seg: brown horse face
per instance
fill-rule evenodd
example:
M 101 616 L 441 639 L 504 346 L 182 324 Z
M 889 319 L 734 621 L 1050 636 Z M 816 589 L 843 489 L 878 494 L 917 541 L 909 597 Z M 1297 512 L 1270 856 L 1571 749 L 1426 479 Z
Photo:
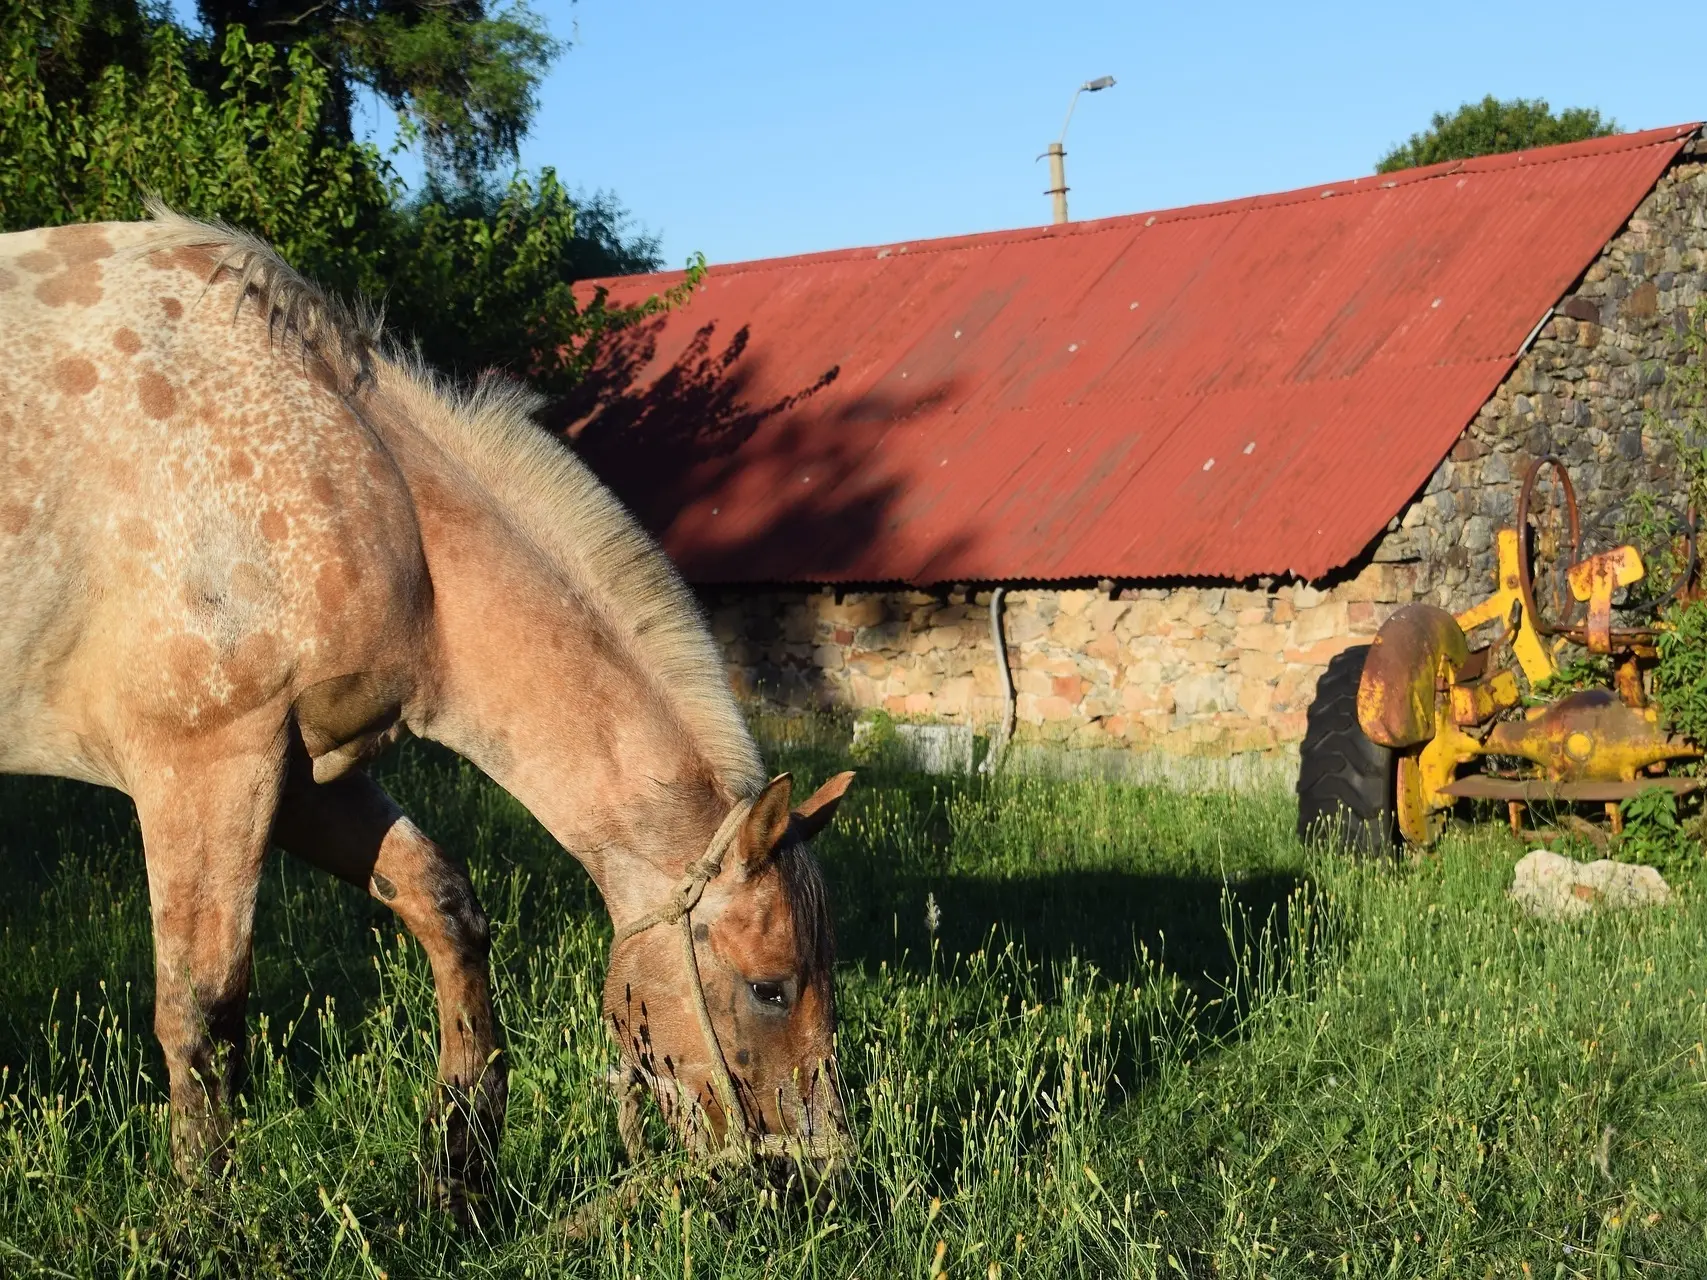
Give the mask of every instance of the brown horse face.
M 692 914 L 697 966 L 718 1045 L 708 1044 L 695 1011 L 681 925 L 658 925 L 615 948 L 605 990 L 605 1014 L 628 1068 L 650 1085 L 673 1129 L 693 1146 L 719 1145 L 730 1121 L 717 1095 L 713 1062 L 720 1049 L 740 1098 L 743 1125 L 765 1150 L 785 1147 L 822 1171 L 847 1144 L 834 1060 L 835 1003 L 832 982 L 833 947 L 823 881 L 806 842 L 828 822 L 853 774 L 835 777 L 797 809 L 790 810 L 790 779 L 785 774 L 765 788 L 717 876 Z

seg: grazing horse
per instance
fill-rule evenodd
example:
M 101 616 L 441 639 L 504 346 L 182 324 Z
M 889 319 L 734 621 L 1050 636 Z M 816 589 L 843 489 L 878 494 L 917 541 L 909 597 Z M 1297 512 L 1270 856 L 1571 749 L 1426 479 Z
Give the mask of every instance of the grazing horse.
M 602 1004 L 628 1087 L 649 1086 L 679 1133 L 700 1145 L 824 1160 L 845 1141 L 834 1071 L 830 936 L 822 879 L 805 842 L 828 821 L 852 775 L 839 776 L 795 808 L 787 775 L 768 782 L 696 603 L 660 550 L 570 452 L 533 423 L 534 399 L 492 379 L 461 395 L 384 341 L 376 323 L 326 297 L 254 237 L 152 208 L 152 222 L 69 226 L 0 236 L 0 769 L 75 778 L 120 789 L 134 799 L 143 839 L 156 959 L 156 1028 L 169 1072 L 175 1162 L 186 1175 L 227 1159 L 230 1099 L 241 1078 L 256 891 L 271 843 L 361 888 L 396 912 L 430 957 L 439 1009 L 442 1126 L 433 1193 L 453 1210 L 489 1179 L 508 1080 L 488 983 L 488 926 L 464 869 L 418 829 L 361 766 L 405 731 L 448 745 L 513 794 L 591 874 L 617 927 Z

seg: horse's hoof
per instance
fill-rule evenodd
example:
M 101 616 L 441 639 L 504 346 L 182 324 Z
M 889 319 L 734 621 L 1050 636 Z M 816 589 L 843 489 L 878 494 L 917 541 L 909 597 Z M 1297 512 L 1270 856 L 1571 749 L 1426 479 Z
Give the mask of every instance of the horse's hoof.
M 172 1119 L 171 1149 L 174 1167 L 179 1177 L 187 1183 L 195 1184 L 207 1179 L 216 1179 L 226 1171 L 230 1161 L 231 1127 L 229 1120 L 221 1114 L 188 1115 L 179 1112 Z

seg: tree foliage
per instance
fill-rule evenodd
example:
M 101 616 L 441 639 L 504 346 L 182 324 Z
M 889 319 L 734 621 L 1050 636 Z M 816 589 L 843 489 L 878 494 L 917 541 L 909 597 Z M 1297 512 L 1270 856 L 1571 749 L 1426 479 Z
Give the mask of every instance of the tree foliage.
M 398 213 L 407 233 L 394 256 L 387 306 L 400 328 L 435 365 L 460 372 L 505 365 L 551 394 L 568 390 L 594 354 L 599 333 L 633 316 L 606 313 L 602 300 L 583 310 L 570 287 L 578 279 L 652 269 L 658 265 L 654 240 L 622 238 L 623 213 L 607 196 L 577 204 L 549 168 L 535 181 L 521 175 L 502 187 L 490 183 L 449 193 L 432 185 Z
M 498 6 L 479 0 L 198 0 L 198 11 L 218 42 L 236 30 L 288 53 L 305 50 L 327 72 L 330 96 L 325 122 L 344 141 L 353 138 L 351 112 L 359 89 L 372 90 L 396 112 L 407 134 L 422 141 L 429 166 L 438 174 L 465 184 L 512 161 L 537 107 L 537 85 L 561 47 L 549 34 L 542 19 L 521 0 Z
M 283 52 L 233 24 L 218 39 L 217 57 L 171 21 L 156 20 L 127 0 L 0 0 L 0 230 L 142 216 L 144 198 L 155 193 L 185 214 L 228 221 L 264 236 L 296 265 L 342 293 L 365 293 L 386 303 L 392 328 L 437 365 L 466 373 L 494 365 L 528 377 L 548 392 L 563 392 L 579 375 L 602 333 L 637 314 L 579 305 L 570 286 L 580 278 L 655 268 L 656 241 L 626 235 L 626 216 L 610 197 L 576 201 L 551 170 L 502 183 L 482 174 L 462 182 L 434 179 L 412 200 L 377 148 L 342 137 L 333 73 L 304 41 Z
M 1395 146 L 1377 162 L 1376 172 L 1383 173 L 1442 162 L 1611 135 L 1619 131 L 1615 120 L 1603 119 L 1597 108 L 1569 108 L 1555 114 L 1545 100 L 1518 98 L 1502 101 L 1490 94 L 1477 103 L 1464 103 L 1453 114 L 1435 113 L 1429 129 L 1412 135 L 1406 143 Z
M 270 46 L 252 44 L 240 30 L 229 33 L 217 55 L 221 77 L 211 94 L 195 83 L 188 37 L 173 24 L 100 26 L 89 0 L 66 4 L 43 0 L 0 0 L 0 225 L 9 230 L 68 222 L 137 218 L 146 195 L 155 194 L 188 213 L 234 222 L 263 235 L 294 262 L 342 289 L 373 288 L 383 226 L 396 193 L 395 179 L 374 147 L 336 141 L 318 127 L 328 98 L 327 74 L 304 49 L 283 58 Z

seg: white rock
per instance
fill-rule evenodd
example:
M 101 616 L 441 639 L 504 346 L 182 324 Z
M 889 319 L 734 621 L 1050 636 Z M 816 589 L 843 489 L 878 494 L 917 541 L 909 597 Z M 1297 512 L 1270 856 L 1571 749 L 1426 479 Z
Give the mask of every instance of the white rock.
M 1533 915 L 1561 919 L 1582 916 L 1597 907 L 1622 908 L 1667 904 L 1672 891 L 1655 868 L 1602 859 L 1589 863 L 1578 862 L 1543 849 L 1529 852 L 1516 865 L 1509 895 Z

